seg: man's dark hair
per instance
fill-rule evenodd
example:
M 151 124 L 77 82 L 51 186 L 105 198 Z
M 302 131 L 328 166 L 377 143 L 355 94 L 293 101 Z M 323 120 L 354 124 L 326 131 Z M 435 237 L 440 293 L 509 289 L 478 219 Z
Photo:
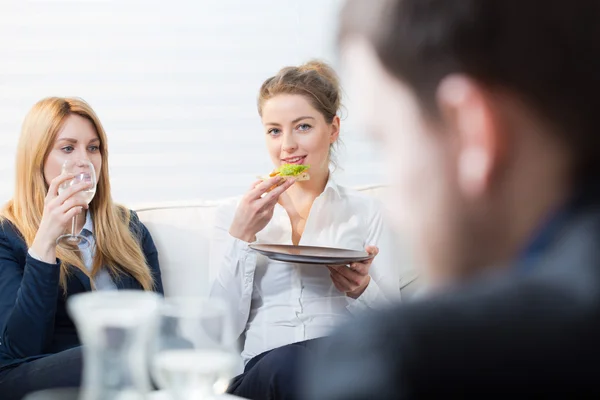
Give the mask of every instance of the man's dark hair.
M 600 0 L 349 0 L 342 12 L 340 40 L 355 34 L 362 36 L 371 42 L 382 64 L 387 71 L 413 89 L 423 108 L 432 116 L 437 116 L 435 91 L 442 78 L 452 73 L 463 73 L 491 88 L 498 87 L 509 91 L 518 97 L 557 133 L 567 146 L 573 150 L 579 171 L 596 175 L 600 164 L 600 134 L 598 123 L 600 112 Z

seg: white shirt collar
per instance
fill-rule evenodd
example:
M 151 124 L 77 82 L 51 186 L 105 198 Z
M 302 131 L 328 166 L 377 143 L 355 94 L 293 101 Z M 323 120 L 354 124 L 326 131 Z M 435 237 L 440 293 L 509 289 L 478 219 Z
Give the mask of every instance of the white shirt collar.
M 326 192 L 331 191 L 334 193 L 339 197 L 341 197 L 340 189 L 330 173 L 329 176 L 327 183 L 324 189 L 323 193 L 328 193 Z

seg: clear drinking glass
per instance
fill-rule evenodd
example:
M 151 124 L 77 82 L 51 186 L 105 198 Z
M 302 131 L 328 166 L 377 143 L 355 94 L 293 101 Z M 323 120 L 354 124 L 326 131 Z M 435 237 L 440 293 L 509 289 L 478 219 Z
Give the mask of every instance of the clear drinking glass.
M 65 182 L 59 186 L 58 191 L 59 194 L 70 187 L 81 182 L 88 182 L 93 185 L 85 190 L 79 192 L 73 196 L 83 196 L 84 200 L 89 204 L 95 195 L 97 182 L 95 170 L 93 164 L 87 160 L 67 160 L 63 163 L 62 172 L 75 174 L 74 178 Z M 61 235 L 57 240 L 57 245 L 70 250 L 75 250 L 88 247 L 90 244 L 89 240 L 79 233 L 75 232 L 77 221 L 77 214 L 72 218 L 71 233 Z
M 161 307 L 153 359 L 151 368 L 153 377 L 158 387 L 164 390 L 175 400 L 196 400 L 210 399 L 224 391 L 236 367 L 239 357 L 231 329 L 229 312 L 224 304 L 213 299 L 183 298 L 166 298 Z
M 148 352 L 151 347 L 153 335 L 157 327 L 158 311 L 163 297 L 154 292 L 137 290 L 122 290 L 118 291 L 94 291 L 71 296 L 67 303 L 68 311 L 75 323 L 83 346 L 83 373 L 80 400 L 145 400 L 152 389 L 148 366 L 149 362 Z

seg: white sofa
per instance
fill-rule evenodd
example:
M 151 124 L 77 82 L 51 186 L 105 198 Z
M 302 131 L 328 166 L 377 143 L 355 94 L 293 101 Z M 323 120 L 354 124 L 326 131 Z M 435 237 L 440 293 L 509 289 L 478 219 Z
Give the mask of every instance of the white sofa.
M 158 249 L 163 282 L 166 296 L 186 296 L 190 295 L 207 296 L 209 291 L 209 257 L 210 239 L 215 217 L 215 210 L 223 201 L 198 201 L 164 203 L 140 205 L 134 208 L 151 233 Z M 405 268 L 410 261 L 400 249 L 396 249 L 399 268 L 403 271 L 400 280 L 400 285 L 403 299 L 409 297 L 417 286 L 417 276 L 415 268 Z M 371 186 L 358 189 L 379 198 L 383 195 L 385 188 L 380 186 Z

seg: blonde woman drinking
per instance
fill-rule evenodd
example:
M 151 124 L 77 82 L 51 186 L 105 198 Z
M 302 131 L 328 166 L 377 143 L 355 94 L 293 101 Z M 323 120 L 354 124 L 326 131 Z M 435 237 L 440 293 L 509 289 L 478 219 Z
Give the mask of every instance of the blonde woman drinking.
M 148 231 L 132 211 L 113 203 L 110 186 L 106 134 L 95 112 L 82 100 L 74 98 L 46 98 L 34 105 L 24 121 L 17 151 L 16 182 L 14 197 L 0 211 L 0 392 L 4 400 L 19 399 L 31 391 L 57 387 L 75 387 L 80 385 L 82 360 L 80 344 L 74 324 L 66 312 L 65 303 L 71 295 L 94 290 L 136 289 L 163 292 L 156 248 Z M 93 165 L 97 182 L 81 182 L 59 191 L 61 184 L 70 182 L 75 176 L 62 171 L 64 163 L 76 160 Z M 57 246 L 57 239 L 72 229 L 85 238 L 87 245 Z M 95 184 L 96 192 L 89 205 L 83 193 Z

